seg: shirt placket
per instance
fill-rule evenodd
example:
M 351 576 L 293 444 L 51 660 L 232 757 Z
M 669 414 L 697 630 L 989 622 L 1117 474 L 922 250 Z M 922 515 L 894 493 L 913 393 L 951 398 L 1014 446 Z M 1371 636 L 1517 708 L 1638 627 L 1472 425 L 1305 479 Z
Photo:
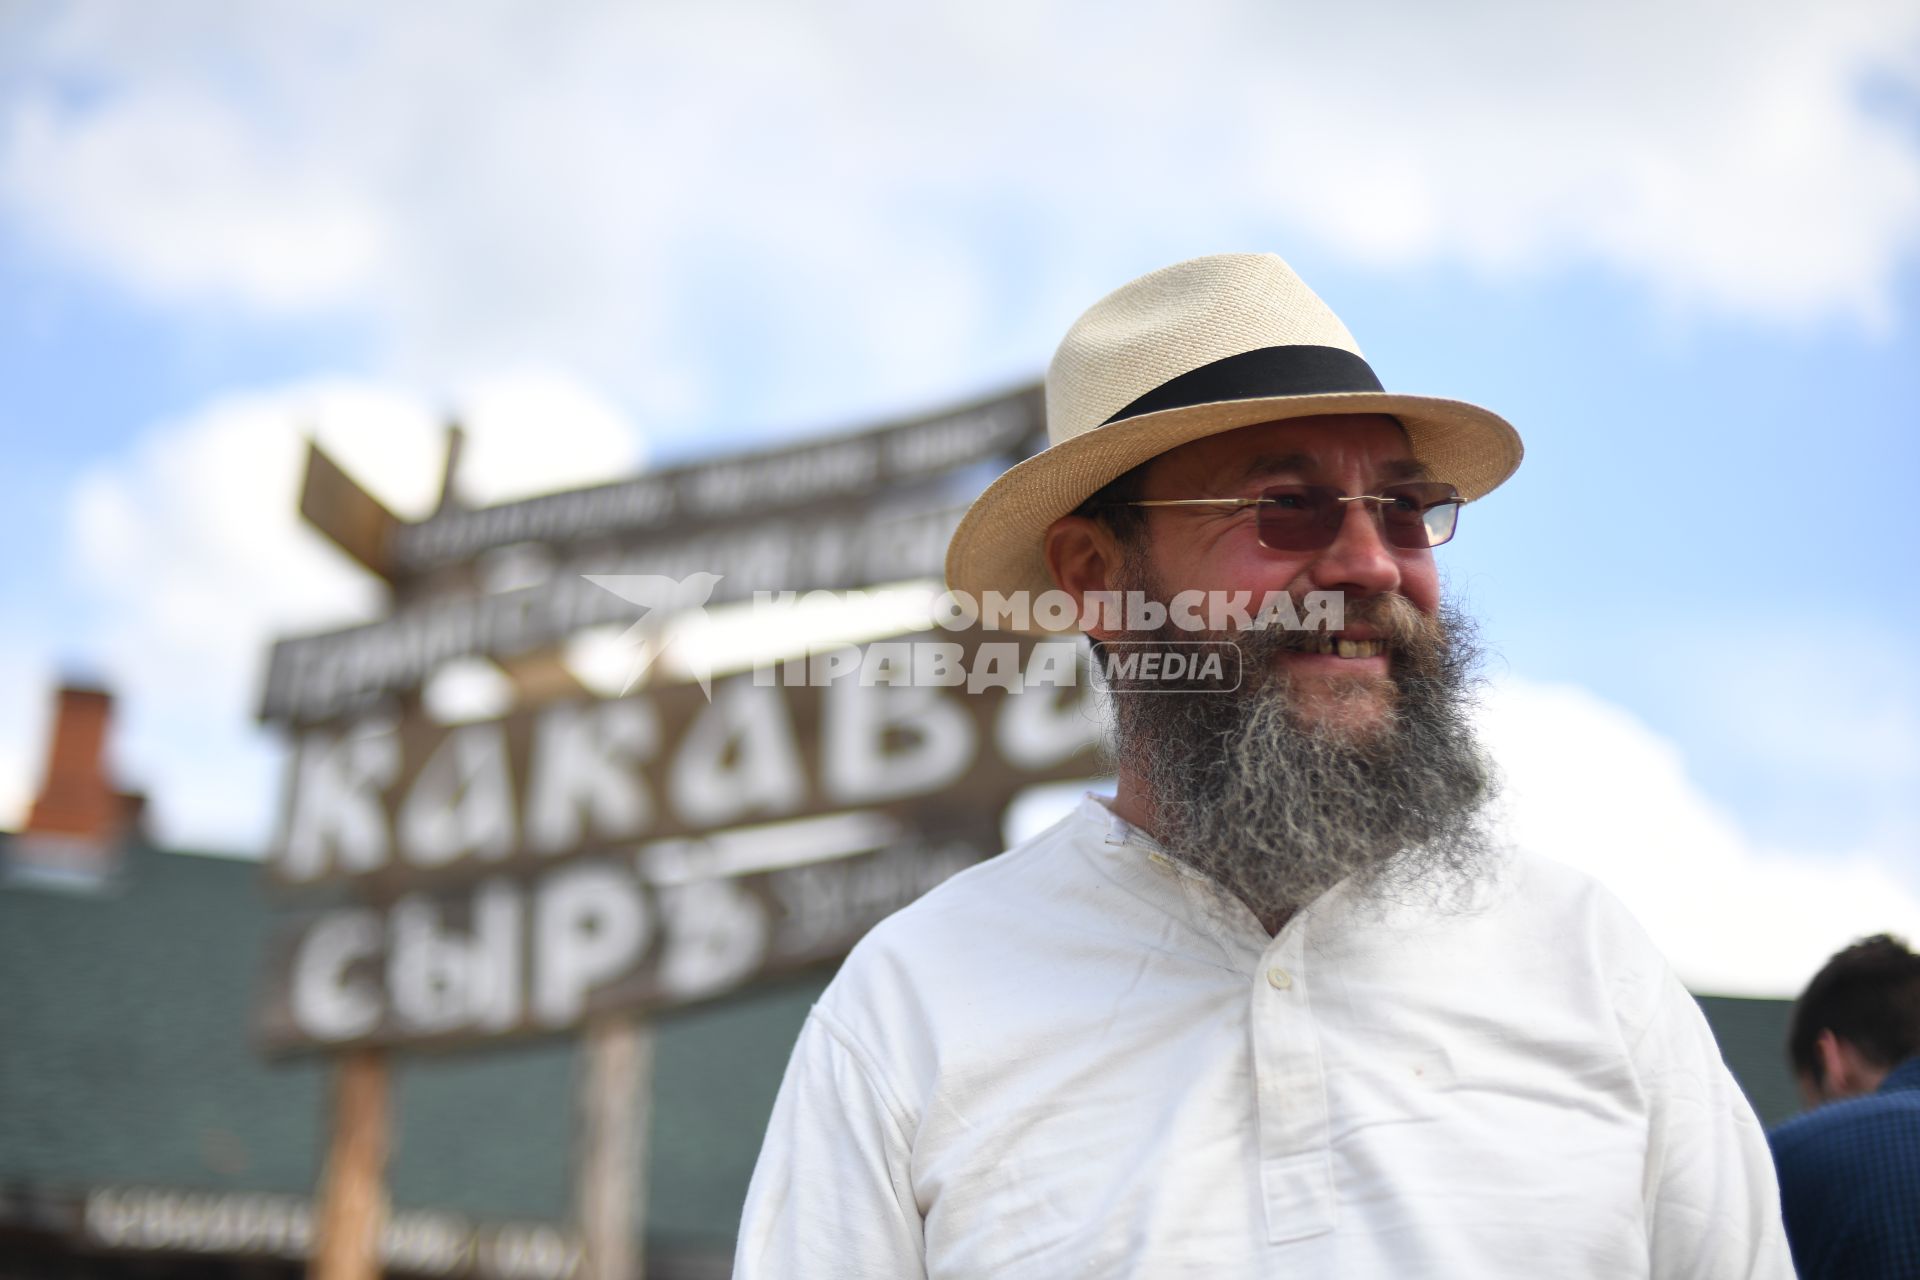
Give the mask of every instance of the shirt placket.
M 1247 909 L 1203 876 L 1168 857 L 1156 843 L 1115 815 L 1107 814 L 1107 845 L 1137 847 L 1157 872 L 1181 884 L 1193 924 L 1214 937 L 1231 966 L 1249 976 L 1249 1018 L 1260 1181 L 1269 1242 L 1277 1244 L 1323 1234 L 1334 1226 L 1334 1199 L 1324 1067 L 1310 997 L 1310 974 L 1305 960 L 1313 916 L 1302 912 L 1268 941 Z
M 1269 1241 L 1279 1243 L 1325 1233 L 1335 1224 L 1326 1085 L 1320 1043 L 1312 1006 L 1312 976 L 1306 962 L 1307 919 L 1295 918 L 1265 950 L 1250 981 L 1250 1018 L 1259 1135 L 1260 1169 Z

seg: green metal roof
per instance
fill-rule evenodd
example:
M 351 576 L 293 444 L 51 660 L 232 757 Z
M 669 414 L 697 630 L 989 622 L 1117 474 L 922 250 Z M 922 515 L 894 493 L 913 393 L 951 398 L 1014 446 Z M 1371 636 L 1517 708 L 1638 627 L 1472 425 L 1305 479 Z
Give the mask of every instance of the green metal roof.
M 308 1194 L 315 1184 L 324 1143 L 326 1067 L 318 1059 L 263 1060 L 249 1042 L 249 1019 L 271 914 L 252 863 L 135 848 L 114 883 L 87 891 L 0 882 L 0 1184 L 74 1190 L 109 1184 Z M 482 1217 L 564 1220 L 569 1216 L 575 1043 L 566 1038 L 512 1044 L 485 1051 L 395 1055 L 390 1193 L 395 1206 L 454 1209 Z M 650 1161 L 649 1237 L 671 1250 L 729 1246 L 764 1126 L 793 1040 L 827 975 L 816 973 L 657 1021 Z
M 1785 1046 L 1792 1001 L 1720 996 L 1696 996 L 1719 1043 L 1724 1058 L 1765 1126 L 1770 1128 L 1796 1114 L 1800 1106 L 1795 1084 L 1786 1064 Z
M 85 892 L 12 883 L 0 888 L 0 1091 L 0 1180 L 83 1186 L 105 1182 L 287 1191 L 310 1190 L 316 1166 L 321 1070 L 315 1062 L 268 1067 L 249 1048 L 246 1012 L 268 919 L 249 864 L 135 849 L 115 881 Z

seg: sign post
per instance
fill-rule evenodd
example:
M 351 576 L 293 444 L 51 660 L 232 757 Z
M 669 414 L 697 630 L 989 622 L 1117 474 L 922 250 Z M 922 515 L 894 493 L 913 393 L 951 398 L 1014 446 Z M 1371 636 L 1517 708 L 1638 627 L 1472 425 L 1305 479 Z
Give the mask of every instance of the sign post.
M 376 1280 L 380 1272 L 380 1239 L 385 1217 L 384 1169 L 388 1147 L 388 1075 L 385 1051 L 375 1048 L 358 1048 L 341 1055 L 336 1068 L 332 1118 L 333 1128 L 323 1180 L 319 1218 L 310 1273 L 314 1280 Z
M 636 1251 L 636 1242 L 644 1237 L 645 1176 L 650 1116 L 653 1039 L 652 1027 L 640 1016 L 622 1012 L 602 1015 L 589 1022 L 583 1036 L 576 1153 L 576 1200 L 585 1248 L 583 1280 L 644 1280 L 644 1258 Z

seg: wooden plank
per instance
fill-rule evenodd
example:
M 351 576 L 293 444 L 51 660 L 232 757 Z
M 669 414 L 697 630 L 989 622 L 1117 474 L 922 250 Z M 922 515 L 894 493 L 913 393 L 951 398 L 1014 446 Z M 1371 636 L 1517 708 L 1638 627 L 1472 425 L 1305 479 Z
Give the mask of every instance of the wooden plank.
M 398 531 L 394 546 L 395 563 L 408 575 L 469 561 L 489 550 L 516 543 L 539 542 L 555 548 L 609 537 L 622 539 L 701 522 L 764 518 L 770 513 L 816 503 L 857 501 L 978 462 L 1022 457 L 1043 432 L 1043 397 L 1039 385 L 1029 385 L 935 413 L 857 432 L 815 438 L 781 448 L 710 459 L 614 482 L 477 509 L 451 509 Z
M 388 1076 L 386 1054 L 379 1049 L 361 1048 L 343 1053 L 336 1066 L 332 1132 L 315 1227 L 315 1248 L 309 1274 L 316 1280 L 373 1280 L 380 1275 L 380 1240 L 387 1208 L 383 1177 L 388 1149 Z
M 569 556 L 541 580 L 492 594 L 473 590 L 469 575 L 447 570 L 452 580 L 468 580 L 467 590 L 431 590 L 400 602 L 390 614 L 372 622 L 279 640 L 271 647 L 257 713 L 266 723 L 315 724 L 352 711 L 382 697 L 418 690 L 442 664 L 461 657 L 480 656 L 504 663 L 561 645 L 583 628 L 641 622 L 642 609 L 584 575 L 655 575 L 681 582 L 696 574 L 716 575 L 705 607 L 752 602 L 758 592 L 839 590 L 941 575 L 947 544 L 966 507 L 936 494 L 893 494 L 873 503 L 834 502 L 709 528 L 675 525 L 641 545 L 608 545 Z
M 848 648 L 850 668 L 824 685 L 787 684 L 789 666 L 713 680 L 710 696 L 697 685 L 663 685 L 620 698 L 552 701 L 485 722 L 444 727 L 419 716 L 308 730 L 295 738 L 281 827 L 266 866 L 271 883 L 287 889 L 348 880 L 372 897 L 545 869 L 566 858 L 628 849 L 637 841 L 704 834 L 729 827 L 876 807 L 902 813 L 934 803 L 995 814 L 1016 791 L 1035 783 L 1096 776 L 1099 721 L 1091 682 L 1076 668 L 1076 642 L 974 630 L 920 633 Z M 1012 692 L 997 684 L 915 685 L 915 663 L 951 657 L 948 679 L 967 680 L 997 663 L 1006 675 L 1075 681 Z M 861 659 L 888 660 L 902 684 L 865 684 Z
M 405 523 L 358 483 L 311 439 L 308 447 L 299 507 L 302 517 L 364 567 L 392 583 L 397 576 L 391 552 L 397 532 Z
M 336 1051 L 345 1044 L 455 1046 L 571 1031 L 604 1014 L 666 1010 L 723 998 L 764 979 L 838 959 L 877 922 L 956 873 L 1002 848 L 991 814 L 949 812 L 945 818 L 876 851 L 796 860 L 823 851 L 833 839 L 859 844 L 862 825 L 884 835 L 884 815 L 850 814 L 696 841 L 664 841 L 640 847 L 625 857 L 572 860 L 526 883 L 491 879 L 467 892 L 412 893 L 387 906 L 364 904 L 331 907 L 285 925 L 270 945 L 256 1030 L 263 1052 Z
M 76 1251 L 166 1256 L 162 1273 L 135 1267 L 136 1274 L 196 1274 L 206 1269 L 182 1262 L 182 1256 L 216 1259 L 208 1273 L 235 1276 L 279 1276 L 286 1271 L 278 1263 L 311 1264 L 314 1197 L 257 1191 L 196 1189 L 118 1184 L 90 1187 L 82 1194 L 32 1193 L 0 1199 L 0 1230 L 66 1230 Z M 486 1280 L 578 1280 L 583 1246 L 571 1224 L 476 1219 L 453 1209 L 411 1209 L 387 1214 L 380 1259 L 386 1271 L 405 1276 Z M 277 1264 L 261 1269 L 260 1259 Z
M 599 1016 L 588 1023 L 583 1037 L 575 1146 L 576 1199 L 585 1249 L 581 1280 L 644 1280 L 645 1171 L 652 1084 L 653 1030 L 648 1021 L 626 1012 Z

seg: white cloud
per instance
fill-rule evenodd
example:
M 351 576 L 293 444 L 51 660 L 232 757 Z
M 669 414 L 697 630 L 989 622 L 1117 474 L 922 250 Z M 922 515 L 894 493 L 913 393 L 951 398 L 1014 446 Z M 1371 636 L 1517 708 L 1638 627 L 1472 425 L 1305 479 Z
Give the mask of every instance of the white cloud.
M 642 459 L 641 440 L 625 415 L 579 382 L 551 372 L 525 369 L 493 373 L 470 381 L 457 398 L 463 407 L 459 415 L 468 438 L 459 466 L 457 489 L 468 502 L 478 505 L 597 482 L 638 471 Z
M 138 291 L 161 296 L 232 295 L 259 308 L 290 311 L 355 300 L 378 261 L 382 218 L 339 176 L 319 171 L 318 157 L 273 155 L 247 118 L 210 93 L 168 85 L 144 95 L 138 111 L 109 112 L 85 130 L 74 130 L 47 99 L 16 103 L 8 139 L 9 169 L 26 178 L 34 204 L 59 220 L 50 228 L 58 238 L 86 253 L 103 253 Z M 264 170 L 273 172 L 271 183 L 234 180 Z
M 1774 847 L 1741 826 L 1695 785 L 1681 751 L 1626 711 L 1576 686 L 1544 685 L 1510 677 L 1494 688 L 1483 717 L 1487 740 L 1507 777 L 1506 810 L 1511 832 L 1520 845 L 1580 868 L 1604 882 L 1632 909 L 1692 989 L 1727 994 L 1794 996 L 1831 954 L 1860 936 L 1888 930 L 1920 942 L 1920 893 L 1888 872 L 1897 851 L 1876 848 L 1807 850 Z
M 278 784 L 266 736 L 252 727 L 252 706 L 270 639 L 300 631 L 329 629 L 376 615 L 383 599 L 379 585 L 299 520 L 296 510 L 303 437 L 312 436 L 396 511 L 418 517 L 437 499 L 444 445 L 439 414 L 416 398 L 370 383 L 323 382 L 230 397 L 148 432 L 128 453 L 92 468 L 76 485 L 69 503 L 69 537 L 76 583 L 95 604 L 78 644 L 121 695 L 123 780 L 151 791 L 161 835 L 175 843 L 259 848 Z M 614 410 L 557 374 L 525 372 L 478 382 L 457 403 L 470 436 L 458 487 L 473 502 L 491 502 L 634 471 L 640 463 L 640 439 Z M 16 775 L 0 785 L 0 798 L 20 787 Z
M 230 300 L 276 312 L 346 306 L 373 320 L 408 373 L 459 379 L 509 354 L 560 360 L 664 419 L 731 391 L 722 374 L 750 351 L 787 422 L 845 409 L 846 385 L 863 385 L 874 405 L 1032 366 L 1074 305 L 1135 267 L 1228 243 L 1308 243 L 1365 264 L 1467 263 L 1501 274 L 1600 264 L 1675 304 L 1753 318 L 1887 320 L 1891 282 L 1920 239 L 1920 154 L 1899 114 L 1920 82 L 1920 8 L 1893 0 L 1822 5 L 1693 3 L 1278 6 L 1233 0 L 1160 10 L 1057 6 L 526 5 L 222 4 L 74 4 L 16 24 L 23 74 L 0 106 L 0 208 L 114 278 L 166 300 Z

